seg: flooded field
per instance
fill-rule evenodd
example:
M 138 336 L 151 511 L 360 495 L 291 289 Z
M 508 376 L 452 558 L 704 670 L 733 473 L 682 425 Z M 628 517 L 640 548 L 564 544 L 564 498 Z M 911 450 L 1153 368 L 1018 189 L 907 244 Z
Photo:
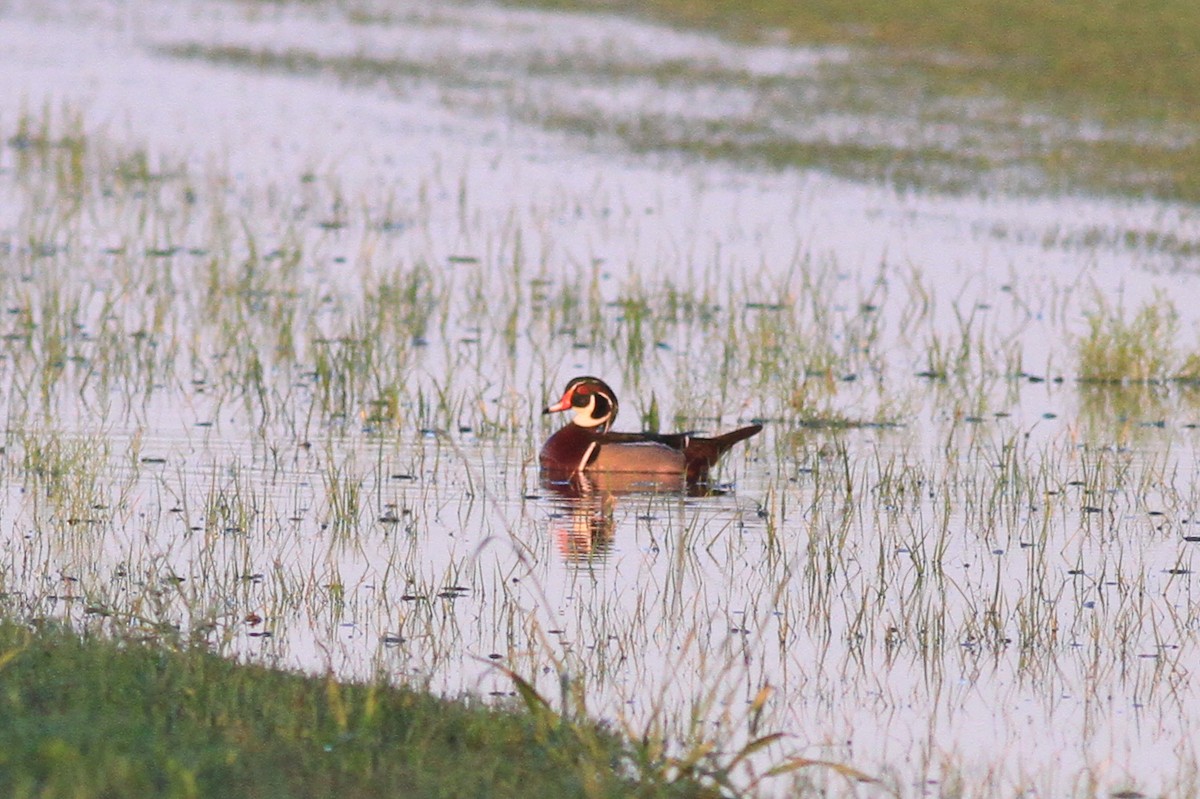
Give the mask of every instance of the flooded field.
M 941 109 L 946 127 L 927 130 L 900 103 L 833 102 L 852 52 L 740 45 L 622 20 L 478 5 L 0 3 L 0 408 L 5 419 L 0 499 L 0 599 L 9 614 L 205 642 L 232 657 L 364 679 L 381 676 L 451 694 L 515 695 L 506 666 L 553 702 L 699 757 L 711 743 L 722 763 L 759 735 L 785 734 L 738 764 L 736 783 L 748 787 L 774 765 L 794 768 L 755 787 L 770 796 L 808 785 L 832 795 L 967 796 L 1191 795 L 1200 792 L 1200 697 L 1191 677 L 1200 635 L 1200 527 L 1198 293 L 1200 218 L 1190 206 L 1045 193 L 1020 166 L 976 180 L 967 161 L 931 161 L 941 180 L 889 182 L 889 169 L 813 171 L 684 146 L 712 119 L 780 120 L 793 139 L 890 138 L 959 151 L 1009 152 L 1011 139 L 989 140 L 977 109 Z M 602 375 L 622 399 L 617 429 L 723 430 L 760 420 L 766 429 L 726 456 L 709 491 L 572 494 L 538 479 L 537 449 L 562 420 L 539 413 L 579 374 Z M 1088 135 L 1043 118 L 1027 135 Z

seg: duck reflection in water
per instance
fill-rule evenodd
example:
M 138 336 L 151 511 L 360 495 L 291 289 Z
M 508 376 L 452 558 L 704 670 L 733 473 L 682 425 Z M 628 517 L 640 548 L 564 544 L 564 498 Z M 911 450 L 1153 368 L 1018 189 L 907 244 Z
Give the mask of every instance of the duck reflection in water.
M 614 515 L 617 499 L 613 494 L 586 490 L 578 490 L 570 483 L 555 482 L 543 479 L 542 485 L 556 494 L 549 523 L 549 530 L 563 560 L 570 565 L 589 567 L 602 564 L 611 551 L 615 537 L 615 524 Z
M 591 567 L 600 564 L 612 551 L 616 530 L 616 511 L 622 502 L 632 502 L 640 498 L 652 501 L 655 496 L 696 497 L 722 496 L 727 492 L 719 487 L 705 483 L 689 483 L 682 474 L 665 480 L 662 475 L 627 473 L 576 474 L 567 479 L 553 479 L 561 476 L 542 473 L 541 485 L 554 495 L 552 501 L 554 508 L 550 520 L 550 530 L 561 556 L 568 564 Z

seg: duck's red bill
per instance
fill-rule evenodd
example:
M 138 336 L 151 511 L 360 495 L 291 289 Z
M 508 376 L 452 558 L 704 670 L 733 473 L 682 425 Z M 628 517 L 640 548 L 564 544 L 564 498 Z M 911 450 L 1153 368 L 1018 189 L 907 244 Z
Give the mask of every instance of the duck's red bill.
M 569 409 L 572 407 L 571 398 L 571 394 L 567 392 L 558 403 L 549 405 L 543 409 L 543 414 L 564 411 Z

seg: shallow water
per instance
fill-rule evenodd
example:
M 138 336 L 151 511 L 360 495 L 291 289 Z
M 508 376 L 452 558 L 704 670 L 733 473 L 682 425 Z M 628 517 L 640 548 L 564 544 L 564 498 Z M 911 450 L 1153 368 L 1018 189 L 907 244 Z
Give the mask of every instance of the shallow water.
M 738 46 L 613 18 L 552 15 L 485 6 L 409 7 L 356 17 L 324 4 L 9 4 L 0 19 L 0 125 L 10 137 L 22 111 L 63 104 L 81 111 L 86 132 L 114 155 L 141 148 L 153 177 L 84 190 L 86 212 L 64 212 L 70 179 L 36 167 L 13 141 L 0 152 L 0 227 L 5 247 L 5 457 L 0 591 L 18 612 L 184 629 L 240 656 L 361 678 L 381 672 L 447 692 L 513 693 L 494 660 L 530 677 L 553 700 L 563 677 L 583 684 L 590 713 L 642 730 L 656 721 L 677 732 L 693 713 L 733 748 L 746 739 L 748 707 L 765 684 L 773 688 L 759 730 L 789 733 L 782 751 L 844 762 L 881 778 L 899 794 L 1085 795 L 1124 788 L 1182 794 L 1195 789 L 1200 702 L 1188 678 L 1196 647 L 1197 396 L 1187 388 L 1083 390 L 1074 383 L 1072 342 L 1095 295 L 1133 309 L 1159 292 L 1179 299 L 1196 290 L 1196 257 L 1146 243 L 1200 235 L 1194 210 L 1131 200 L 901 192 L 798 170 L 775 171 L 622 150 L 614 138 L 532 125 L 556 109 L 677 115 L 762 107 L 753 82 L 650 80 L 664 65 L 819 82 L 822 64 L 851 60 L 849 52 Z M 621 394 L 625 430 L 660 404 L 663 424 L 720 429 L 762 417 L 768 429 L 726 458 L 714 494 L 563 497 L 537 479 L 536 448 L 555 423 L 537 413 L 577 373 L 604 374 Z M 962 378 L 922 379 L 933 344 L 953 348 L 973 341 Z M 663 281 L 678 290 L 682 310 L 640 318 L 632 298 L 663 304 Z M 808 121 L 816 129 L 871 129 L 844 108 Z M 1194 342 L 1198 310 L 1178 301 L 1182 343 Z M 776 348 L 786 369 L 740 363 Z M 828 375 L 788 370 L 834 356 Z M 293 50 L 315 57 L 309 69 L 276 57 Z M 811 407 L 851 426 L 818 428 Z M 817 772 L 832 793 L 856 788 Z

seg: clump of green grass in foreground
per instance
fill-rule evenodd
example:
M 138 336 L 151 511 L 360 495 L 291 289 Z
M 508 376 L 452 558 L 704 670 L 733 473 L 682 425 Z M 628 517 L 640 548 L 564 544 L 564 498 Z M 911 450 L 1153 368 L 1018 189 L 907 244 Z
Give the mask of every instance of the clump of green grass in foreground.
M 1141 307 L 1129 320 L 1121 309 L 1113 310 L 1100 300 L 1096 309 L 1087 314 L 1088 332 L 1078 343 L 1079 378 L 1083 381 L 1097 383 L 1158 383 L 1172 381 L 1195 381 L 1200 379 L 1200 354 L 1183 354 L 1174 347 L 1178 332 L 1178 316 L 1172 304 L 1162 297 Z
M 711 789 L 682 780 L 670 784 L 638 782 L 620 773 L 629 754 L 620 738 L 590 724 L 569 722 L 552 713 L 508 712 L 377 684 L 351 684 L 235 663 L 203 650 L 184 651 L 110 640 L 83 640 L 68 630 L 50 627 L 35 633 L 10 622 L 0 622 L 0 795 L 13 797 L 170 796 L 341 797 L 684 797 L 717 795 Z

